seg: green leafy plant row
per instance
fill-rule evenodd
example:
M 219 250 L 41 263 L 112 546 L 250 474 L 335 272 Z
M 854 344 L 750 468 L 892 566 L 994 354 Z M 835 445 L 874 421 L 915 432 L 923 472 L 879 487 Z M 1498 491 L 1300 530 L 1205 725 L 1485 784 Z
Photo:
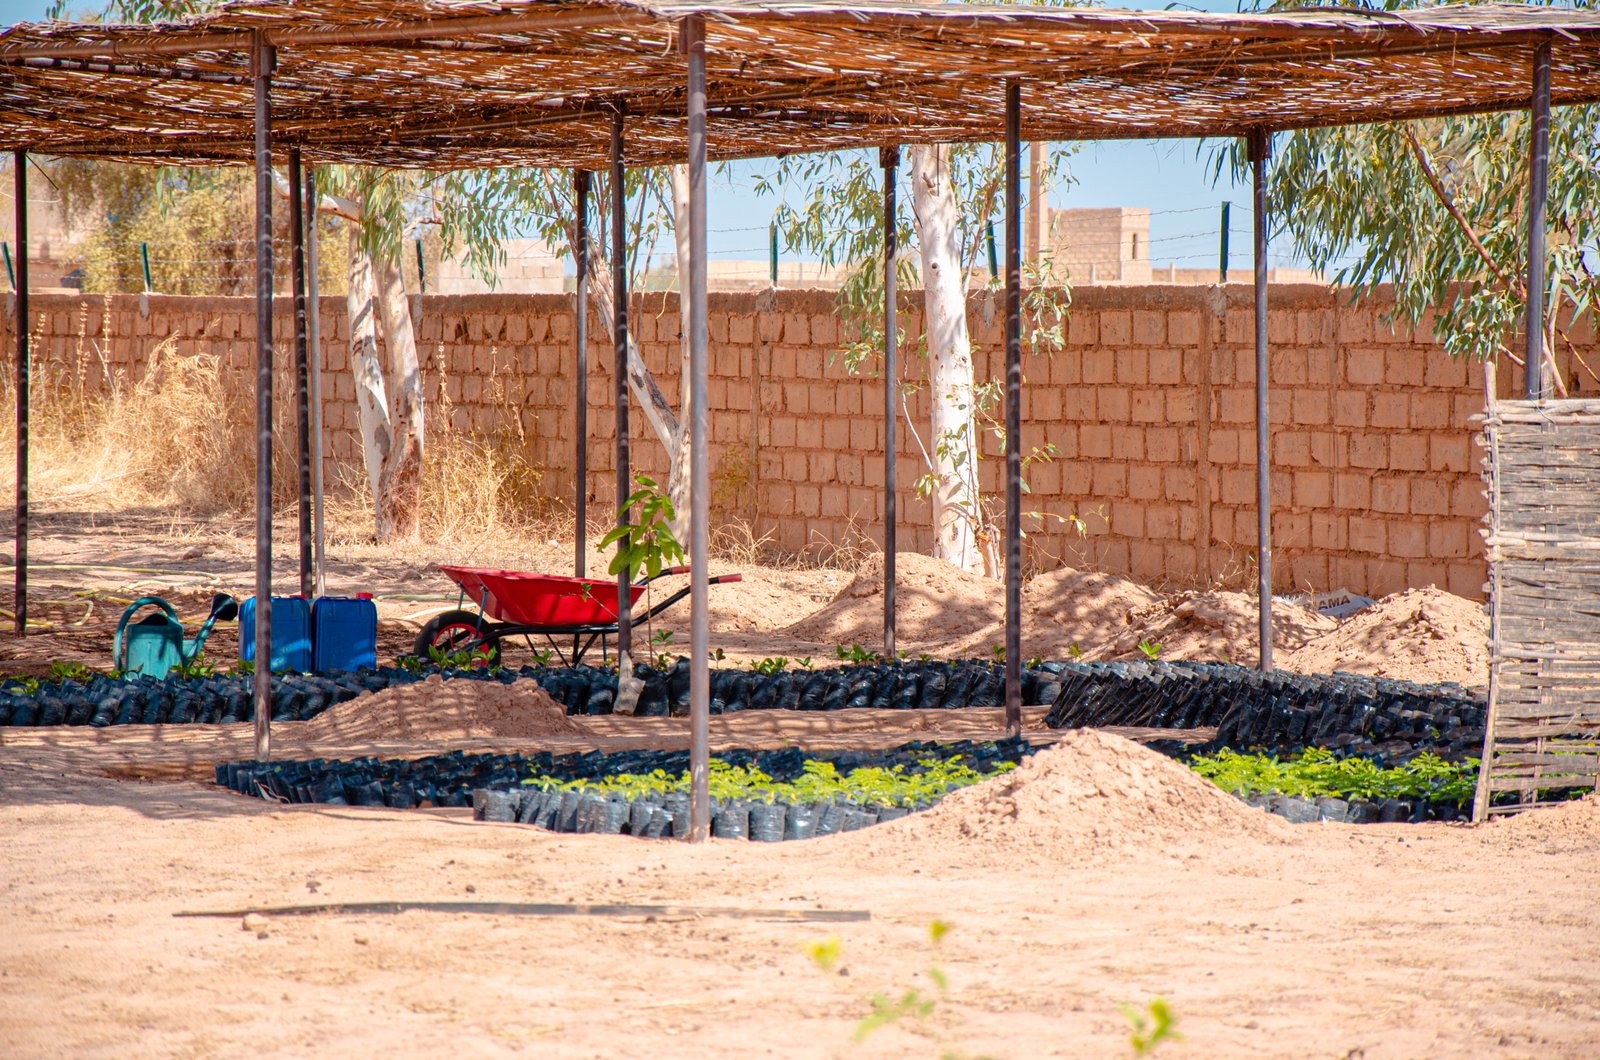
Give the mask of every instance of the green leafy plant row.
M 1286 759 L 1264 754 L 1241 754 L 1225 748 L 1214 755 L 1194 755 L 1187 763 L 1195 772 L 1235 795 L 1274 794 L 1303 798 L 1330 797 L 1379 801 L 1390 798 L 1415 799 L 1464 806 L 1472 800 L 1479 766 L 1477 758 L 1452 763 L 1425 752 L 1403 766 L 1384 768 L 1363 758 L 1338 758 L 1329 750 L 1312 748 Z
M 862 805 L 909 806 L 941 797 L 948 792 L 1011 771 L 1016 763 L 999 763 L 987 773 L 972 768 L 959 755 L 946 760 L 924 759 L 912 767 L 863 767 L 841 774 L 831 762 L 807 761 L 800 776 L 793 781 L 779 782 L 757 768 L 736 766 L 715 757 L 710 763 L 709 785 L 712 798 L 803 804 L 832 800 L 850 800 Z M 690 790 L 687 772 L 674 775 L 657 769 L 647 774 L 619 774 L 608 778 L 565 781 L 549 776 L 536 776 L 523 781 L 524 785 L 550 790 L 584 790 L 609 795 L 615 793 L 630 799 Z

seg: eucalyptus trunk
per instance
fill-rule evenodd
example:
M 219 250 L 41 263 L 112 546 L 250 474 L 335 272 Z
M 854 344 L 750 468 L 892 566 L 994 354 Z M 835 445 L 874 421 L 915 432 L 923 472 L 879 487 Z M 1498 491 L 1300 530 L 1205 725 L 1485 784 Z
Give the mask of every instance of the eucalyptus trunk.
M 933 494 L 934 556 L 969 571 L 982 572 L 986 566 L 980 546 L 982 523 L 976 472 L 977 449 L 973 360 L 966 316 L 966 296 L 959 250 L 959 211 L 953 188 L 949 147 L 940 145 L 917 145 L 910 148 L 913 210 L 922 269 L 930 378 Z

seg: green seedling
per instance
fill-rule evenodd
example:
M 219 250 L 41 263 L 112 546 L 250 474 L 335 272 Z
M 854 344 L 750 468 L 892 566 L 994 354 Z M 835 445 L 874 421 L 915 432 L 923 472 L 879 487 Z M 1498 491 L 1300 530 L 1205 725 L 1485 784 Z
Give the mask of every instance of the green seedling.
M 1158 660 L 1163 649 L 1163 645 L 1158 642 L 1154 642 L 1147 640 L 1141 640 L 1137 648 L 1143 656 L 1152 662 Z
M 94 676 L 94 671 L 86 665 L 80 663 L 61 661 L 53 661 L 50 665 L 48 676 L 49 680 L 54 683 L 73 681 L 81 683 L 89 680 Z
M 750 663 L 752 670 L 758 674 L 771 675 L 783 672 L 790 661 L 785 657 L 768 657 Z
M 838 659 L 857 665 L 877 662 L 883 659 L 879 653 L 867 650 L 854 642 L 847 646 L 843 644 L 836 645 L 835 654 Z
M 1164 1042 L 1181 1040 L 1182 1036 L 1175 1031 L 1175 1018 L 1168 1004 L 1161 998 L 1152 999 L 1143 1012 L 1129 1005 L 1118 1006 L 1130 1025 L 1129 1041 L 1135 1057 L 1148 1056 Z
M 1068 655 L 1075 661 L 1082 660 L 1084 653 L 1081 647 L 1076 641 L 1068 646 Z
M 795 665 L 800 668 L 808 671 L 813 668 L 813 659 L 809 656 L 795 660 Z

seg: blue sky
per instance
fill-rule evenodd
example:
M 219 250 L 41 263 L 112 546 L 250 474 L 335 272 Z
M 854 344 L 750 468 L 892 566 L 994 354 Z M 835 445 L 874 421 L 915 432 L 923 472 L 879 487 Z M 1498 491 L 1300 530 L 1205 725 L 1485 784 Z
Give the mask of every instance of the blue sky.
M 1249 187 L 1235 186 L 1227 173 L 1213 184 L 1197 140 L 1082 143 L 1068 164 L 1075 182 L 1052 188 L 1050 204 L 1056 208 L 1130 206 L 1152 209 L 1150 259 L 1158 268 L 1175 259 L 1181 267 L 1206 267 L 1216 262 L 1220 202 L 1233 201 L 1232 226 L 1238 234 L 1249 231 Z M 766 226 L 771 219 L 776 200 L 755 195 L 747 175 L 761 163 L 741 163 L 718 179 L 709 244 L 714 257 L 733 259 L 766 257 Z M 7 23 L 42 18 L 48 0 L 0 0 L 0 21 Z M 1179 6 L 1192 10 L 1235 11 L 1237 0 L 1196 0 Z M 1234 268 L 1245 266 L 1248 236 L 1236 234 L 1233 239 Z M 1167 3 L 1131 2 L 1113 6 L 1152 9 L 1167 7 Z M 1274 254 L 1274 264 L 1297 265 L 1288 255 Z

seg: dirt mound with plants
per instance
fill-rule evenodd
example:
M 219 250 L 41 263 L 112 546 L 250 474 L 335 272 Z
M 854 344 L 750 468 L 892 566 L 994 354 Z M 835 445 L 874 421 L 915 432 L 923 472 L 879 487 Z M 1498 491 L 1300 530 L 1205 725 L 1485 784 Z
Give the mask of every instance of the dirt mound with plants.
M 1091 658 L 1135 659 L 1148 657 L 1139 645 L 1146 644 L 1158 658 L 1253 663 L 1259 654 L 1259 611 L 1255 594 L 1227 591 L 1176 593 L 1132 614 L 1123 632 L 1102 651 L 1090 654 Z M 1337 621 L 1292 603 L 1276 599 L 1272 606 L 1274 651 L 1291 652 L 1338 627 Z
M 1423 683 L 1450 682 L 1479 687 L 1488 681 L 1488 616 L 1483 606 L 1432 586 L 1393 594 L 1343 620 L 1335 630 L 1310 640 L 1278 661 L 1283 668 L 1304 673 L 1344 671 Z
M 1073 645 L 1086 654 L 1117 639 L 1127 630 L 1134 615 L 1160 603 L 1161 595 L 1140 583 L 1113 574 L 1065 568 L 1036 576 L 1024 585 L 1022 595 L 1024 653 L 1048 659 L 1069 659 Z
M 901 854 L 920 848 L 983 850 L 988 864 L 1067 863 L 1085 855 L 1149 853 L 1245 840 L 1270 843 L 1291 841 L 1291 826 L 1242 803 L 1173 760 L 1126 739 L 1097 730 L 1070 731 L 1054 746 L 1029 757 L 1012 772 L 952 793 L 931 810 L 866 831 L 856 840 L 875 856 Z
M 349 739 L 363 741 L 456 739 L 473 737 L 530 738 L 589 735 L 589 729 L 565 715 L 562 708 L 533 681 L 521 680 L 507 684 L 491 681 L 447 680 L 435 674 L 420 682 L 391 688 L 338 705 L 301 724 L 300 735 L 306 739 Z
M 934 650 L 1000 623 L 1003 617 L 1004 587 L 1001 582 L 970 573 L 943 561 L 917 553 L 897 553 L 896 568 L 897 638 L 902 648 Z M 782 631 L 787 635 L 807 641 L 875 647 L 881 643 L 883 624 L 883 557 L 874 556 L 865 561 L 852 580 L 822 609 Z

